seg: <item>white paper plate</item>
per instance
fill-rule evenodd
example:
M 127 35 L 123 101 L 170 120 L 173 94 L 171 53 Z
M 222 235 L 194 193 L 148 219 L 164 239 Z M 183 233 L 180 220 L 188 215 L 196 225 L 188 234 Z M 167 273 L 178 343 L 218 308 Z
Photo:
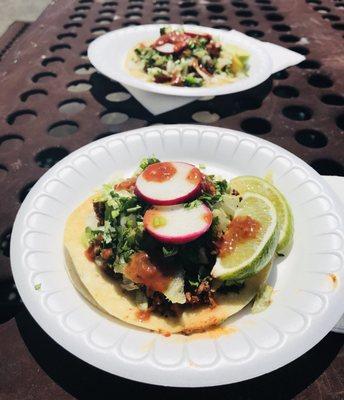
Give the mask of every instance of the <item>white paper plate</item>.
M 196 387 L 226 384 L 259 376 L 282 366 L 306 352 L 330 331 L 344 311 L 343 262 L 344 237 L 343 216 L 339 201 L 325 181 L 305 163 L 287 151 L 261 139 L 236 131 L 197 125 L 171 125 L 144 128 L 108 137 L 81 148 L 58 163 L 45 174 L 32 189 L 21 207 L 14 225 L 11 244 L 11 263 L 16 284 L 25 304 L 38 323 L 55 341 L 72 353 L 92 365 L 122 377 L 154 384 L 189 387 Z M 91 307 L 75 290 L 65 270 L 63 243 L 64 224 L 69 213 L 97 187 L 119 171 L 130 176 L 142 158 L 152 154 L 164 160 L 177 160 L 207 164 L 209 172 L 221 174 L 226 178 L 244 174 L 265 175 L 267 171 L 273 171 L 276 184 L 289 199 L 295 218 L 295 241 L 290 255 L 276 263 L 270 278 L 275 291 L 272 305 L 263 313 L 252 315 L 248 307 L 225 323 L 234 332 L 215 338 L 195 339 L 179 335 L 166 337 L 127 325 L 105 315 Z M 35 290 L 35 284 L 41 284 L 41 289 Z M 336 285 L 331 278 L 331 274 L 336 277 Z
M 272 64 L 269 54 L 259 46 L 256 45 L 248 38 L 243 37 L 234 39 L 229 35 L 228 31 L 189 25 L 183 25 L 167 24 L 175 28 L 183 27 L 190 32 L 205 32 L 217 37 L 222 43 L 231 43 L 240 47 L 250 53 L 249 66 L 249 76 L 232 83 L 217 87 L 203 88 L 174 87 L 160 84 L 147 82 L 132 76 L 125 68 L 125 61 L 128 53 L 137 43 L 148 40 L 153 40 L 159 37 L 159 29 L 165 25 L 154 24 L 130 27 L 117 30 L 107 33 L 94 40 L 89 46 L 88 51 L 88 57 L 90 61 L 97 70 L 104 75 L 123 84 L 139 89 L 150 92 L 168 95 L 196 97 L 203 96 L 213 96 L 233 93 L 243 91 L 258 85 L 267 79 L 272 74 Z

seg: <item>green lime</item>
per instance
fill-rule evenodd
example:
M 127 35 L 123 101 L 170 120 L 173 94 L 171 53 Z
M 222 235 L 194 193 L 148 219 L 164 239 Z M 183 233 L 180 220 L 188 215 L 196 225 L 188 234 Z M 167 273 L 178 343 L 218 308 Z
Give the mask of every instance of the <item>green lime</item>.
M 292 242 L 294 229 L 293 224 L 293 216 L 289 204 L 283 195 L 275 186 L 265 179 L 253 176 L 238 176 L 230 181 L 231 189 L 237 190 L 241 195 L 247 192 L 254 192 L 266 197 L 272 202 L 276 209 L 277 213 L 280 235 L 277 250 L 277 254 L 284 254 L 290 247 Z
M 254 193 L 247 192 L 242 195 L 242 200 L 236 210 L 224 240 L 227 244 L 227 249 L 222 256 L 218 258 L 211 273 L 212 277 L 224 280 L 241 280 L 253 275 L 260 271 L 273 258 L 279 238 L 279 230 L 277 220 L 277 214 L 274 206 L 269 199 L 261 195 Z

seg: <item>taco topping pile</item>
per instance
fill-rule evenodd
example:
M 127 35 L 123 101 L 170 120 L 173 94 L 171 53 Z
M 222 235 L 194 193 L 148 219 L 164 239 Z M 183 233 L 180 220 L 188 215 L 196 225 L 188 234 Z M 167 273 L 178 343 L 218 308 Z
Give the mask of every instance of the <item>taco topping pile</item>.
M 235 184 L 216 176 L 204 173 L 203 169 L 184 162 L 162 162 L 155 158 L 143 159 L 136 174 L 115 184 L 106 184 L 93 202 L 93 208 L 96 222 L 87 227 L 83 238 L 86 257 L 119 283 L 123 291 L 130 295 L 140 311 L 137 317 L 146 321 L 152 312 L 167 316 L 178 316 L 187 308 L 203 306 L 213 308 L 217 306 L 217 295 L 240 291 L 245 285 L 245 280 L 256 274 L 270 262 L 278 248 L 281 253 L 281 226 L 275 204 L 263 195 L 249 190 L 242 182 L 251 177 L 238 177 Z M 288 241 L 282 234 L 285 248 L 291 238 L 291 234 Z M 177 40 L 175 46 L 183 45 Z
M 182 29 L 173 29 L 169 27 L 160 28 L 160 36 L 154 42 L 138 44 L 129 55 L 128 65 L 130 70 L 142 72 L 147 80 L 162 84 L 166 84 L 174 86 L 199 87 L 231 82 L 248 74 L 248 68 L 249 53 L 233 45 L 221 43 L 208 33 L 199 33 L 189 32 Z

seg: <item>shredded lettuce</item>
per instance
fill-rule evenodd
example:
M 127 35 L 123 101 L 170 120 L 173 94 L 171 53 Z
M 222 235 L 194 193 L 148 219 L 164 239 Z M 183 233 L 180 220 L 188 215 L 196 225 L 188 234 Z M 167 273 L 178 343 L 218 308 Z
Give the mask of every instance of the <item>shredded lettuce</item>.
M 121 286 L 124 290 L 128 291 L 132 291 L 140 289 L 139 288 L 139 286 L 135 283 L 123 275 L 123 280 L 121 284 Z
M 216 231 L 217 235 L 221 236 L 221 234 L 225 232 L 228 226 L 228 224 L 230 220 L 225 212 L 222 208 L 217 208 L 213 210 L 213 220 L 215 220 L 214 227 Z
M 268 284 L 264 284 L 259 290 L 255 298 L 251 311 L 253 313 L 258 313 L 263 311 L 267 308 L 268 308 L 272 301 L 273 288 L 269 285 Z
M 90 227 L 86 227 L 85 231 L 84 232 L 81 237 L 81 242 L 83 246 L 83 247 L 87 248 L 88 247 L 90 242 L 94 239 L 96 235 L 95 236 L 95 231 L 93 231 Z
M 180 269 L 175 275 L 172 280 L 170 284 L 164 293 L 165 297 L 173 303 L 184 304 L 186 301 L 186 299 L 184 291 L 184 271 Z
M 233 218 L 235 211 L 239 204 L 240 200 L 240 196 L 229 195 L 227 193 L 222 196 L 222 200 L 218 207 L 222 210 L 223 210 L 227 217 Z
M 136 290 L 135 293 L 135 301 L 138 308 L 142 311 L 146 311 L 148 308 L 148 299 L 146 295 L 140 290 Z

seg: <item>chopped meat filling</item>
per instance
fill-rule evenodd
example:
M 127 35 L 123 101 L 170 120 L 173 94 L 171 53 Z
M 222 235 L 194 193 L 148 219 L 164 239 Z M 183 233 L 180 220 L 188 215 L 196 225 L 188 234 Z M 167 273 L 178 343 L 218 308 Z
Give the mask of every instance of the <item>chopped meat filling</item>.
M 97 218 L 98 222 L 98 226 L 100 226 L 104 225 L 105 209 L 105 202 L 94 202 L 93 204 L 93 208 Z
M 204 279 L 193 294 L 190 290 L 185 293 L 187 304 L 196 305 L 198 305 L 203 304 L 208 305 L 212 308 L 216 307 L 216 302 L 214 296 L 214 292 L 211 288 L 211 286 L 209 280 L 205 279 Z

